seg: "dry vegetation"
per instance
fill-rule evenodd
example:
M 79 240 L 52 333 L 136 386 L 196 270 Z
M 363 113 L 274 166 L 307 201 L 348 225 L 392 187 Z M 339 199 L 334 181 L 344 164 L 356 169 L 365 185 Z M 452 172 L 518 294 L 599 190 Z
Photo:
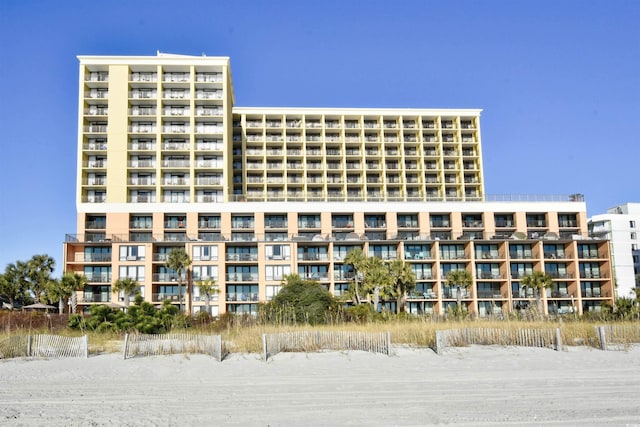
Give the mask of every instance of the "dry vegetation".
M 262 349 L 262 334 L 292 331 L 315 330 L 373 332 L 390 332 L 392 344 L 419 347 L 434 347 L 435 330 L 467 328 L 529 329 L 539 329 L 560 328 L 563 344 L 568 345 L 584 345 L 597 347 L 599 343 L 594 326 L 606 324 L 615 325 L 620 333 L 615 339 L 622 344 L 640 343 L 640 322 L 617 322 L 611 323 L 577 320 L 567 321 L 475 320 L 445 321 L 426 318 L 422 319 L 404 319 L 368 322 L 369 323 L 342 323 L 318 326 L 300 325 L 271 325 L 258 323 L 253 318 L 225 318 L 214 323 L 198 322 L 190 329 L 193 333 L 220 334 L 227 350 L 231 352 L 260 353 Z M 105 333 L 75 331 L 65 327 L 69 316 L 53 314 L 48 316 L 41 313 L 22 313 L 0 312 L 0 326 L 4 335 L 51 333 L 68 336 L 76 336 L 88 333 L 91 354 L 122 351 L 123 334 Z

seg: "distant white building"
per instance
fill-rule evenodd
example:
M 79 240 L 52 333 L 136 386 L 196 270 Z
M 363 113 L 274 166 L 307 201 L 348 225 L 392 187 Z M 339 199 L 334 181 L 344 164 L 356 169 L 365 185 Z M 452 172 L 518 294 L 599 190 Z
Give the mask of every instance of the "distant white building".
M 633 296 L 632 289 L 638 286 L 636 276 L 640 270 L 640 249 L 639 245 L 640 231 L 640 203 L 628 203 L 608 209 L 606 214 L 596 215 L 589 219 L 588 226 L 591 235 L 610 240 L 613 266 L 618 297 L 628 297 Z

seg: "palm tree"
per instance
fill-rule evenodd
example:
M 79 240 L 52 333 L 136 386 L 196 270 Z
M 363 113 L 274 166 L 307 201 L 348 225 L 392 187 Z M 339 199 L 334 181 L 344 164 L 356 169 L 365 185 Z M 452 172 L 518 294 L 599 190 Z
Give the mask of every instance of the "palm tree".
M 34 255 L 27 263 L 28 276 L 30 285 L 30 290 L 32 291 L 37 302 L 39 302 L 42 295 L 46 290 L 48 284 L 51 279 L 51 275 L 54 270 L 55 264 L 55 260 L 51 257 L 45 254 L 41 255 Z
M 69 297 L 69 293 L 67 289 L 65 289 L 61 281 L 56 279 L 51 279 L 47 284 L 44 294 L 46 295 L 47 302 L 52 304 L 56 302 L 58 303 L 58 313 L 63 315 L 64 309 L 64 300 Z
M 416 279 L 415 274 L 408 263 L 401 259 L 396 259 L 389 264 L 390 277 L 395 289 L 395 294 L 397 299 L 396 308 L 396 314 L 398 314 L 405 309 L 404 300 L 407 294 L 414 290 L 416 286 Z
M 457 304 L 459 310 L 462 305 L 462 288 L 467 289 L 473 285 L 473 278 L 471 274 L 466 270 L 451 270 L 446 276 L 445 286 L 451 287 L 456 285 L 457 289 Z
M 128 307 L 129 305 L 130 296 L 135 293 L 138 288 L 138 282 L 132 278 L 126 277 L 117 280 L 113 286 L 113 290 L 118 293 L 122 291 L 124 294 L 124 301 L 125 307 Z
M 553 278 L 545 272 L 539 271 L 535 271 L 530 274 L 524 275 L 521 280 L 522 286 L 533 289 L 536 297 L 538 309 L 540 314 L 542 314 L 542 305 L 541 296 L 542 290 L 551 287 L 553 283 Z
M 4 274 L 0 278 L 0 296 L 2 296 L 9 300 L 9 305 L 13 308 L 16 301 L 23 303 L 25 298 L 26 291 L 28 290 L 29 285 L 27 264 L 25 262 L 17 261 L 14 265 L 14 263 L 7 264 Z
M 191 260 L 186 252 L 184 248 L 174 248 L 168 255 L 165 265 L 168 268 L 175 271 L 178 275 L 178 290 L 180 305 L 180 311 L 183 312 L 182 303 L 182 275 L 187 272 L 187 267 L 191 264 Z M 189 289 L 187 289 L 187 295 L 190 295 Z M 190 303 L 188 309 L 190 314 Z
M 368 257 L 363 264 L 363 277 L 362 290 L 366 292 L 368 296 L 373 294 L 373 304 L 376 311 L 378 311 L 378 308 L 380 299 L 387 299 L 391 296 L 392 292 L 390 292 L 392 285 L 391 277 L 388 268 L 380 258 L 376 257 Z
M 201 295 L 205 296 L 204 297 L 206 312 L 211 315 L 210 305 L 210 301 L 213 296 L 219 294 L 219 289 L 214 279 L 208 279 L 204 280 L 197 281 L 197 285 L 199 289 Z
M 61 279 L 61 284 L 64 289 L 68 290 L 71 298 L 70 302 L 70 306 L 71 312 L 75 314 L 77 311 L 77 291 L 83 290 L 85 286 L 88 282 L 86 276 L 78 273 L 69 271 L 64 274 Z
M 363 252 L 361 248 L 354 248 L 347 253 L 344 259 L 344 264 L 352 266 L 354 270 L 353 289 L 353 295 L 355 300 L 355 304 L 361 304 L 360 289 L 360 285 L 359 281 L 361 276 L 363 272 L 367 258 Z

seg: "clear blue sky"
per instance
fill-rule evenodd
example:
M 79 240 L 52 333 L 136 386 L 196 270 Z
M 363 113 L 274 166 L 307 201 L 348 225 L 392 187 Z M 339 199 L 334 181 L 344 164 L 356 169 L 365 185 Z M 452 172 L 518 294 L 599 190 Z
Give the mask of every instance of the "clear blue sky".
M 155 55 L 157 50 L 172 53 L 231 57 L 237 106 L 483 108 L 481 123 L 486 193 L 491 194 L 585 194 L 589 216 L 618 204 L 639 201 L 636 173 L 640 155 L 640 1 L 590 0 L 480 1 L 476 0 L 356 1 L 232 1 L 72 1 L 0 0 L 0 271 L 8 263 L 45 252 L 57 259 L 56 278 L 61 274 L 62 244 L 65 234 L 76 232 L 75 192 L 78 72 L 77 55 Z

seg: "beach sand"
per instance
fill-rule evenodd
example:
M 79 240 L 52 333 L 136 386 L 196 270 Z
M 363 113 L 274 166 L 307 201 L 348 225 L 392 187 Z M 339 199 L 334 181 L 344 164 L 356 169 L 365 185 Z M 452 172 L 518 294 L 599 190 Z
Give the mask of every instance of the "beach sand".
M 231 354 L 222 363 L 203 355 L 158 356 L 123 360 L 121 354 L 103 354 L 84 359 L 29 360 L 17 359 L 0 361 L 0 425 L 23 426 L 296 426 L 346 426 L 475 425 L 640 425 L 640 345 L 621 351 L 604 351 L 583 347 L 570 347 L 568 351 L 558 352 L 549 349 L 493 346 L 474 346 L 449 350 L 438 356 L 432 350 L 394 347 L 394 356 L 357 352 L 281 353 L 265 362 L 256 354 Z

